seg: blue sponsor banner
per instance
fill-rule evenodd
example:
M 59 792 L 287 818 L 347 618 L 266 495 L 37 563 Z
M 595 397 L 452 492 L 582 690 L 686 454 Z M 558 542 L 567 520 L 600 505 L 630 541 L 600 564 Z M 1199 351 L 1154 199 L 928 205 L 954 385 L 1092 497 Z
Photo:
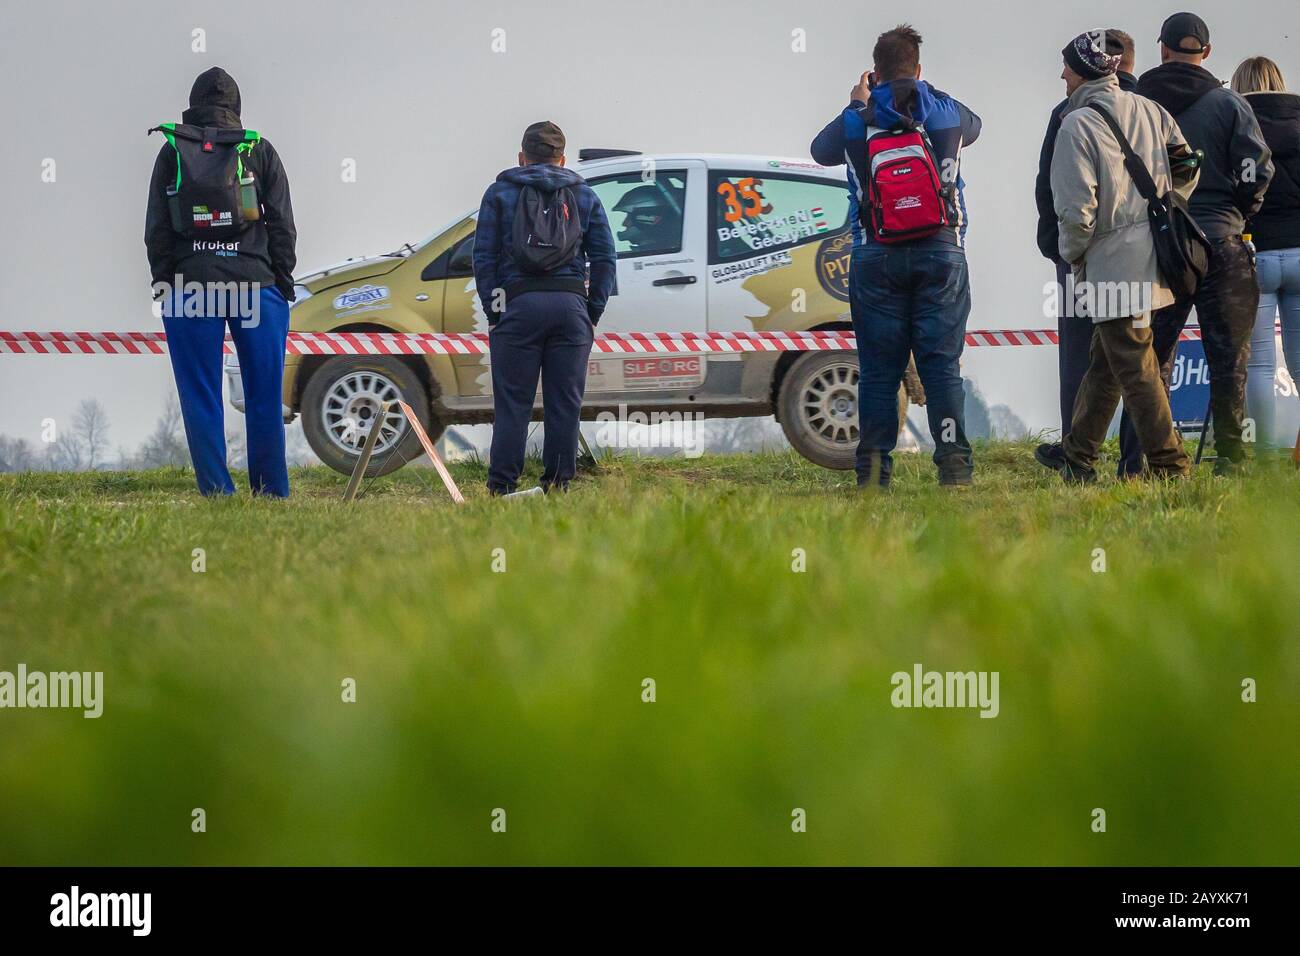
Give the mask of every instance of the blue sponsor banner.
M 1199 340 L 1184 340 L 1179 343 L 1172 370 L 1170 395 L 1172 416 L 1178 426 L 1184 428 L 1198 427 L 1203 423 L 1209 402 L 1209 387 L 1210 375 L 1202 344 Z

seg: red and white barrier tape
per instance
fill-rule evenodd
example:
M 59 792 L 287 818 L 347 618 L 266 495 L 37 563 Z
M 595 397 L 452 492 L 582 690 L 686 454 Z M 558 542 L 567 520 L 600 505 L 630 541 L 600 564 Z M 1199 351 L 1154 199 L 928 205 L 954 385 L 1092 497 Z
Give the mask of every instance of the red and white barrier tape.
M 694 354 L 843 350 L 856 349 L 855 335 L 847 331 L 763 331 L 714 333 L 668 332 L 646 333 L 604 333 L 596 335 L 593 351 L 600 353 L 657 354 Z M 490 350 L 487 332 L 458 333 L 289 332 L 286 350 L 289 355 L 450 355 L 485 354 Z M 166 334 L 161 332 L 0 332 L 0 353 L 78 355 L 165 354 Z M 967 347 L 1058 345 L 1057 330 L 983 330 L 966 332 Z M 1183 331 L 1182 340 L 1200 340 L 1200 329 L 1193 327 Z M 223 349 L 228 355 L 235 351 L 229 339 Z

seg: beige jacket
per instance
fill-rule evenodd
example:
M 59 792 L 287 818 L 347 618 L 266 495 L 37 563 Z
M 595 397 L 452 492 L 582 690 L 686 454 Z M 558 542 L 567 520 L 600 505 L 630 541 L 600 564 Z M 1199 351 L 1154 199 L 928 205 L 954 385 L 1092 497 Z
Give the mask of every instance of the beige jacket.
M 1059 249 L 1062 258 L 1073 266 L 1077 315 L 1087 315 L 1097 322 L 1139 315 L 1172 303 L 1175 299 L 1159 275 L 1146 204 L 1125 167 L 1121 148 L 1104 119 L 1086 105 L 1094 101 L 1111 113 L 1150 172 L 1161 196 L 1175 188 L 1185 199 L 1192 194 L 1199 173 L 1174 184 L 1167 150 L 1187 144 L 1175 120 L 1162 106 L 1139 95 L 1121 91 L 1114 75 L 1084 83 L 1070 96 L 1055 147 L 1051 171 L 1051 183 L 1060 232 Z

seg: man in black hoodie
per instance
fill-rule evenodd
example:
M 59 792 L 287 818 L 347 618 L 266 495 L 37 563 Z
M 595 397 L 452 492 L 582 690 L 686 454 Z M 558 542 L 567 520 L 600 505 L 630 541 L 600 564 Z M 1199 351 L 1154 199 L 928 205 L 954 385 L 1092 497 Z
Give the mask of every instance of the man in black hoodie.
M 1190 212 L 1212 243 L 1209 270 L 1194 299 L 1158 311 L 1153 318 L 1153 343 L 1167 387 L 1180 334 L 1195 304 L 1211 376 L 1211 413 L 1215 436 L 1216 474 L 1232 474 L 1244 462 L 1243 415 L 1249 344 L 1260 296 L 1253 256 L 1242 236 L 1246 220 L 1258 212 L 1275 169 L 1254 113 L 1244 97 L 1228 89 L 1200 64 L 1211 52 L 1208 27 L 1195 14 L 1179 13 L 1167 18 L 1160 33 L 1162 64 L 1140 77 L 1137 92 L 1159 103 L 1174 116 L 1191 147 L 1205 152 L 1199 183 L 1189 202 Z M 1120 477 L 1134 477 L 1142 472 L 1142 452 L 1137 436 L 1126 415 L 1121 426 Z
M 1053 263 L 1056 270 L 1058 329 L 1058 364 L 1060 391 L 1061 442 L 1039 445 L 1037 456 L 1063 463 L 1061 444 L 1069 433 L 1077 391 L 1090 363 L 1093 323 L 1089 317 L 1076 315 L 1064 305 L 1070 268 L 1059 256 L 1059 225 L 1052 192 L 1050 174 L 1057 136 L 1068 102 L 1067 98 L 1056 105 L 1051 114 L 1040 153 L 1039 169 L 1035 185 L 1035 197 L 1038 213 L 1037 242 L 1042 255 Z M 1134 40 L 1127 32 L 1109 28 L 1106 32 L 1106 53 L 1120 57 L 1117 77 L 1121 91 L 1132 92 L 1137 88 L 1137 78 L 1134 74 L 1136 59 Z
M 253 174 L 259 215 L 237 233 L 210 240 L 184 235 L 173 227 L 167 189 L 178 181 L 178 149 L 166 142 L 157 156 L 150 183 L 144 237 L 156 294 L 165 295 L 163 319 L 191 457 L 199 490 L 206 495 L 234 494 L 234 486 L 227 467 L 221 380 L 226 318 L 239 359 L 245 395 L 249 481 L 253 493 L 286 498 L 289 492 L 281 395 L 289 308 L 294 296 L 292 272 L 296 264 L 296 237 L 287 178 L 275 148 L 260 137 L 241 157 L 245 169 Z M 201 130 L 242 129 L 240 89 L 226 71 L 213 67 L 195 80 L 181 123 Z M 204 314 L 216 297 L 235 287 L 240 305 L 246 300 L 256 309 L 249 321 L 238 311 L 221 307 L 218 315 Z M 197 282 L 204 292 L 191 292 Z

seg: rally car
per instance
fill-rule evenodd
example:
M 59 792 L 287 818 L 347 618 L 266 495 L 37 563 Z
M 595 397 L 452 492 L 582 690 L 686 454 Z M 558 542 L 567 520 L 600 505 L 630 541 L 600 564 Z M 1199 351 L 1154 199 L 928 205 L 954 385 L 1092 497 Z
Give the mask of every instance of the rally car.
M 599 326 L 599 332 L 807 330 L 850 329 L 848 271 L 852 243 L 845 173 L 804 160 L 730 155 L 655 155 L 607 149 L 582 151 L 575 168 L 596 191 L 609 217 L 618 256 L 617 287 Z M 583 418 L 595 418 L 600 412 L 692 412 L 717 417 L 776 415 L 792 446 L 811 461 L 833 469 L 850 469 L 858 437 L 856 352 L 807 352 L 688 355 L 591 355 Z M 306 438 L 322 462 L 350 474 L 381 403 L 402 397 L 418 414 L 433 439 L 451 424 L 489 422 L 493 416 L 489 356 L 289 356 L 286 360 L 283 399 L 287 421 L 301 413 Z M 476 209 L 429 238 L 384 256 L 353 260 L 305 277 L 298 284 L 290 324 L 294 331 L 468 332 L 488 329 L 472 276 Z M 419 443 L 397 410 L 390 410 L 380 428 L 370 468 L 375 475 L 393 470 L 419 455 Z M 226 364 L 233 405 L 242 411 L 242 387 L 233 355 Z

